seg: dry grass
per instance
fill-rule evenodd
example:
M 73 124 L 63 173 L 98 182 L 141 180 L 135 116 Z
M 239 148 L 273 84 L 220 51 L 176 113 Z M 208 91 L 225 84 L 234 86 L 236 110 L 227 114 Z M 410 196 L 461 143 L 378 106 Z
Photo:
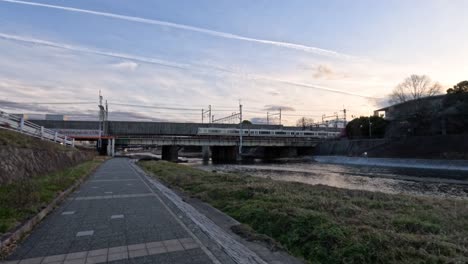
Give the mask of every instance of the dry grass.
M 75 148 L 65 147 L 59 144 L 47 141 L 41 140 L 41 139 L 30 136 L 13 131 L 2 129 L 0 129 L 0 146 L 8 146 L 21 148 L 25 148 L 47 150 L 75 151 Z
M 103 158 L 95 158 L 94 160 L 85 162 L 79 165 L 47 175 L 18 181 L 4 186 L 0 186 L 0 235 L 25 221 L 39 212 L 42 208 L 46 206 L 61 192 L 65 190 L 82 178 L 87 175 L 103 162 Z
M 166 162 L 146 161 L 139 164 L 145 169 L 153 173 L 163 181 L 209 203 L 243 223 L 249 225 L 258 233 L 272 237 L 290 252 L 312 263 L 468 263 L 468 201 L 434 198 L 426 198 L 403 195 L 395 195 L 364 191 L 348 190 L 325 186 L 313 186 L 300 183 L 280 182 L 242 175 L 210 173 L 185 166 Z

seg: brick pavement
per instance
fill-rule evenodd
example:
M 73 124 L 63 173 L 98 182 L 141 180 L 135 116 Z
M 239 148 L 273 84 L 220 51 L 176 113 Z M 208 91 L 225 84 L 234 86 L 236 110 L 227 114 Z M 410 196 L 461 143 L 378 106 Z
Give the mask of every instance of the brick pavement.
M 7 259 L 5 263 L 16 264 L 69 263 L 69 264 L 104 263 L 209 263 L 216 262 L 204 246 L 200 242 L 163 204 L 132 168 L 126 159 L 116 158 L 105 162 L 93 175 L 58 208 L 48 216 L 35 229 L 17 248 Z

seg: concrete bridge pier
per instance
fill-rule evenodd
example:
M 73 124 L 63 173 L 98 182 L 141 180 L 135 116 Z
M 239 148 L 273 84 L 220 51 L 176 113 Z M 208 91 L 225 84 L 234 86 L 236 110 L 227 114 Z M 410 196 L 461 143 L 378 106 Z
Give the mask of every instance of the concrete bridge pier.
M 212 146 L 211 149 L 212 155 L 212 159 L 213 163 L 221 164 L 222 163 L 234 163 L 238 161 L 238 147 L 234 146 Z
M 107 139 L 101 139 L 96 141 L 96 149 L 100 155 L 104 156 L 108 154 L 108 143 L 109 143 Z
M 202 147 L 202 152 L 203 162 L 204 164 L 208 164 L 210 157 L 210 147 L 207 145 L 203 146 Z
M 113 157 L 115 154 L 115 139 L 113 138 L 109 138 L 111 139 L 107 139 L 107 155 Z
M 174 162 L 178 161 L 178 150 L 179 150 L 178 146 L 172 145 L 163 145 L 162 148 L 162 160 L 164 160 Z

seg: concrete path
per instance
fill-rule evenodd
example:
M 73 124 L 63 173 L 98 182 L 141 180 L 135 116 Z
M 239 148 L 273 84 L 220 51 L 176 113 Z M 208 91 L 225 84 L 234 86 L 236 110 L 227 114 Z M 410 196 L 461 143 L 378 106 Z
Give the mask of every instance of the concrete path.
M 146 180 L 133 169 L 127 159 L 120 159 L 116 158 L 106 162 L 65 202 L 43 221 L 18 247 L 7 259 L 6 263 L 19 264 L 66 263 L 74 264 L 95 263 L 195 263 L 231 263 L 227 259 L 218 261 L 224 257 L 215 256 L 173 212 L 162 202 L 157 193 L 147 184 Z

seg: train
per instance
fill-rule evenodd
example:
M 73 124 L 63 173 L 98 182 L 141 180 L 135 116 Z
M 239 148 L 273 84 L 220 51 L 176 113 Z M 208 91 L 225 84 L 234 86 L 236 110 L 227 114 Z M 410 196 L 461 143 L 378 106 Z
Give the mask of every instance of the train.
M 342 132 L 332 131 L 316 130 L 312 131 L 308 130 L 284 130 L 254 129 L 250 129 L 242 129 L 242 135 L 249 137 L 281 137 L 320 138 L 337 138 L 341 136 Z M 197 135 L 204 136 L 240 136 L 240 130 L 235 128 L 213 128 L 199 127 Z

